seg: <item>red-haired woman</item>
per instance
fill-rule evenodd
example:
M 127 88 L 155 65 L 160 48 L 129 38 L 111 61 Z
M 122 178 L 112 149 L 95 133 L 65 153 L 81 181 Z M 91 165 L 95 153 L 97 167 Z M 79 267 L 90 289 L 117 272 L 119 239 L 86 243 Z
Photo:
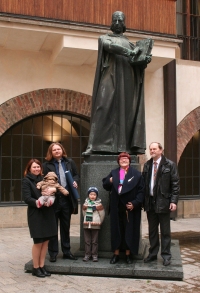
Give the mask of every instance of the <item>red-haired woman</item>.
M 103 188 L 110 192 L 110 212 L 111 234 L 111 246 L 114 253 L 110 261 L 111 264 L 116 264 L 119 260 L 119 254 L 120 250 L 125 251 L 126 255 L 126 261 L 128 265 L 132 263 L 131 253 L 133 255 L 137 255 L 139 246 L 140 234 L 141 210 L 142 205 L 144 200 L 144 184 L 143 179 L 140 172 L 139 172 L 134 168 L 130 166 L 131 158 L 129 154 L 125 152 L 119 154 L 117 161 L 120 166 L 116 169 L 112 170 L 108 176 L 103 179 Z
M 27 215 L 29 228 L 31 237 L 34 243 L 32 249 L 33 269 L 32 274 L 38 277 L 44 277 L 52 275 L 45 269 L 44 265 L 48 244 L 49 240 L 53 237 L 57 237 L 57 227 L 56 223 L 55 214 L 52 206 L 49 207 L 38 204 L 40 196 L 41 196 L 40 191 L 36 188 L 36 184 L 43 179 L 42 174 L 42 166 L 40 161 L 36 159 L 31 159 L 28 163 L 25 169 L 24 173 L 24 177 L 22 181 L 22 190 L 23 198 L 28 207 Z

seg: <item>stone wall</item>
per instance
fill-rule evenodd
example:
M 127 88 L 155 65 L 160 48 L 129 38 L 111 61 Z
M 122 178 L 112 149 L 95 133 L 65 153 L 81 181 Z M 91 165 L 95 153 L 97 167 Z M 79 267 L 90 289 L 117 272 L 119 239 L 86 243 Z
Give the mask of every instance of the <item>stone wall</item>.
M 0 228 L 15 227 L 23 227 L 27 226 L 27 207 L 19 206 L 15 206 L 17 207 L 0 207 Z
M 91 96 L 81 93 L 63 89 L 44 89 L 27 93 L 13 98 L 0 105 L 0 136 L 9 128 L 18 122 L 33 115 L 50 111 L 67 111 L 76 114 L 84 116 L 90 118 L 91 100 Z
M 26 227 L 27 225 L 27 206 L 21 206 L 13 207 L 9 206 L 11 207 L 0 207 L 0 228 L 13 228 L 13 227 L 17 228 L 22 227 Z M 79 210 L 79 214 L 75 215 L 72 215 L 71 220 L 71 224 L 78 225 L 80 222 L 80 207 Z
M 177 161 L 179 161 L 182 154 L 185 148 L 190 140 L 193 136 L 200 128 L 200 118 L 199 120 L 200 114 L 200 107 L 198 107 L 192 111 L 181 121 L 177 127 Z
M 177 213 L 178 218 L 199 218 L 200 216 L 200 200 L 180 200 L 178 204 L 178 215 Z
M 11 228 L 26 227 L 27 225 L 27 206 L 19 206 L 17 207 L 0 207 L 0 228 Z M 178 204 L 178 207 L 177 218 L 200 218 L 200 200 L 180 200 Z M 72 215 L 71 220 L 71 224 L 74 225 L 79 225 L 80 223 L 80 215 L 81 209 L 79 205 L 79 214 L 75 215 Z M 143 222 L 147 221 L 145 212 L 142 212 L 142 220 Z

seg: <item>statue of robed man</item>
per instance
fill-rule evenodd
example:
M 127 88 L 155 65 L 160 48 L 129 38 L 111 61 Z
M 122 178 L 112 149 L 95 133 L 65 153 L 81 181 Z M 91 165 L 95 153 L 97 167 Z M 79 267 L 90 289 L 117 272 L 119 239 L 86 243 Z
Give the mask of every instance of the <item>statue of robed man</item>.
M 84 155 L 96 154 L 116 154 L 124 151 L 130 154 L 141 154 L 145 153 L 146 146 L 145 131 L 144 88 L 144 71 L 147 65 L 151 60 L 151 51 L 153 43 L 151 39 L 142 40 L 134 44 L 130 42 L 127 37 L 122 34 L 126 31 L 125 22 L 125 15 L 121 11 L 116 11 L 112 16 L 112 20 L 111 29 L 113 33 L 100 36 L 98 47 L 98 57 L 92 97 L 91 124 L 88 146 Z

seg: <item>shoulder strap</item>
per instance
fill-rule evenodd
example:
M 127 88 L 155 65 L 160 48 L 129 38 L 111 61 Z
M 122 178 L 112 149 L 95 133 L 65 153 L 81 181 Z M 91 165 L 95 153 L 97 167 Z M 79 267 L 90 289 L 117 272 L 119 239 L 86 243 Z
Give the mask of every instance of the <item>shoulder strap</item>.
M 67 168 L 69 171 L 72 171 L 72 166 L 71 165 L 72 159 L 68 158 L 66 158 L 66 162 Z

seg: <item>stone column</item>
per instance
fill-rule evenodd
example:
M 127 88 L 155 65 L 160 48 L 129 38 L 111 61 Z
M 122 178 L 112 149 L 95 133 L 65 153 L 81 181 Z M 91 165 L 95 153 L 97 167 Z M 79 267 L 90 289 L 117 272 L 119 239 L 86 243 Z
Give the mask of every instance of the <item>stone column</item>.
M 164 76 L 164 150 L 165 148 L 164 152 L 165 156 L 176 163 L 177 161 L 177 124 L 176 103 L 176 61 L 174 60 L 164 66 L 163 70 Z
M 176 163 L 177 163 L 177 122 L 176 99 L 176 60 L 174 60 L 164 66 L 163 70 L 164 78 L 164 155 L 169 159 Z M 171 219 L 175 219 L 177 216 L 177 210 L 170 214 Z

